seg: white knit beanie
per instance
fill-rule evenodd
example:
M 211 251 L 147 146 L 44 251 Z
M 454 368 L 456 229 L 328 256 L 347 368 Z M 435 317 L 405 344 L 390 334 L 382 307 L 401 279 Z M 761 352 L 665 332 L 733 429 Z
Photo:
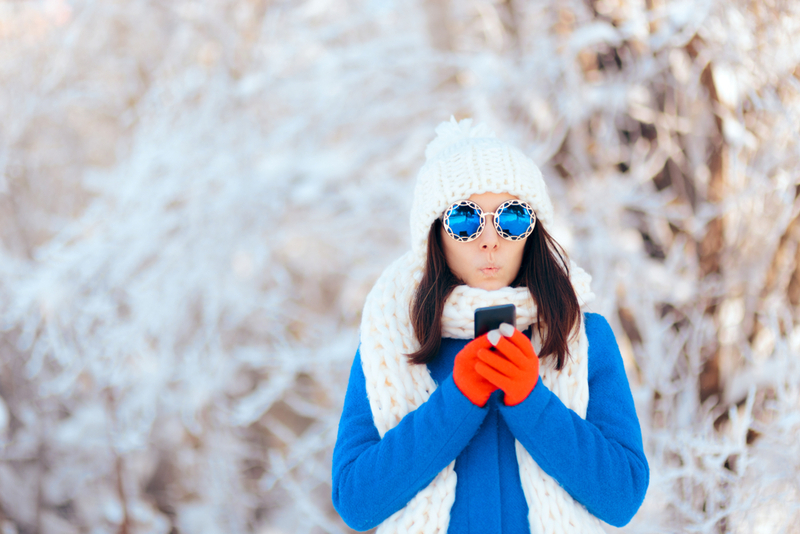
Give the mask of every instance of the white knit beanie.
M 427 238 L 431 225 L 453 202 L 467 198 L 473 194 L 490 193 L 508 193 L 529 203 L 536 213 L 537 223 L 548 227 L 552 224 L 553 207 L 540 171 L 533 161 L 517 149 L 501 141 L 483 123 L 472 128 L 472 119 L 457 121 L 451 116 L 450 121 L 440 123 L 436 129 L 437 137 L 426 146 L 426 161 L 418 175 L 411 212 L 411 227 L 412 249 L 417 257 L 424 257 L 427 252 Z

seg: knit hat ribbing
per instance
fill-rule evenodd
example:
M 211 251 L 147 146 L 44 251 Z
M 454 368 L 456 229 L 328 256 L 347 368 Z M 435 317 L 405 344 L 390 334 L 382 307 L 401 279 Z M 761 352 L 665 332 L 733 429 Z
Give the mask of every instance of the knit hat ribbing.
M 532 205 L 539 223 L 548 228 L 552 223 L 553 207 L 540 171 L 533 161 L 517 149 L 501 141 L 483 123 L 472 128 L 472 119 L 457 121 L 451 116 L 450 121 L 440 123 L 436 129 L 437 137 L 426 147 L 426 161 L 418 175 L 411 212 L 412 249 L 418 257 L 424 257 L 427 250 L 427 238 L 431 224 L 455 201 L 466 199 L 473 194 L 490 193 L 508 193 Z

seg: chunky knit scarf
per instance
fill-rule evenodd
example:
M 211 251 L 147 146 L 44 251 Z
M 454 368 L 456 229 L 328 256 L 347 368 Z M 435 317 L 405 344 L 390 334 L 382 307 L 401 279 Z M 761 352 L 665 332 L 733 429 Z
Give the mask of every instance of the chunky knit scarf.
M 410 365 L 406 356 L 419 348 L 409 317 L 409 304 L 422 276 L 422 261 L 412 253 L 407 253 L 388 267 L 381 276 L 366 299 L 361 326 L 361 356 L 370 406 L 375 425 L 381 436 L 399 423 L 404 416 L 424 403 L 437 387 L 425 365 Z M 540 468 L 521 444 L 517 440 L 516 451 L 523 491 L 528 504 L 531 533 L 539 534 L 604 533 L 598 520 L 576 501 L 551 477 Z M 456 479 L 455 460 L 441 472 L 403 508 L 384 521 L 378 528 L 378 533 L 447 533 L 450 511 L 455 499 Z M 523 330 L 537 321 L 535 306 L 526 288 L 507 288 L 491 292 L 459 285 L 447 300 L 442 320 L 444 337 L 472 339 L 474 308 L 512 302 L 517 306 L 517 328 Z M 541 362 L 540 373 L 543 383 L 580 417 L 585 418 L 588 401 L 588 344 L 582 320 L 578 332 L 570 338 L 570 357 L 561 371 L 555 371 L 550 359 Z M 573 263 L 570 268 L 572 282 L 582 306 L 594 297 L 589 286 L 590 276 Z M 534 327 L 532 342 L 537 352 L 542 343 Z

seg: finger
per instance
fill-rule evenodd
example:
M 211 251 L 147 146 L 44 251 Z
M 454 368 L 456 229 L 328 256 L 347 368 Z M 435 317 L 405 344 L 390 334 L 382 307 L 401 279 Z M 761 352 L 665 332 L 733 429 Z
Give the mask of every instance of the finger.
M 496 346 L 496 350 L 502 354 L 502 355 L 516 366 L 520 368 L 526 367 L 530 357 L 526 356 L 520 349 L 507 338 L 503 337 Z
M 499 330 L 502 335 L 506 337 L 511 337 L 516 329 L 515 327 L 508 323 L 503 323 L 499 326 Z
M 513 381 L 511 379 L 500 373 L 490 366 L 481 361 L 478 361 L 475 366 L 475 371 L 495 386 L 505 391 L 513 385 Z
M 495 329 L 490 331 L 487 334 L 487 338 L 489 342 L 493 345 L 497 345 L 498 341 L 503 337 L 498 329 Z
M 494 345 L 490 342 L 488 338 L 488 334 L 485 334 L 479 337 L 472 340 L 469 344 L 475 351 L 482 349 L 488 349 Z
M 515 329 L 511 336 L 506 336 L 505 339 L 507 339 L 512 343 L 528 358 L 536 357 L 536 354 L 530 341 L 527 336 L 518 330 Z
M 512 377 L 519 372 L 518 368 L 501 354 L 486 350 L 482 350 L 477 353 L 478 359 L 504 375 L 508 377 Z

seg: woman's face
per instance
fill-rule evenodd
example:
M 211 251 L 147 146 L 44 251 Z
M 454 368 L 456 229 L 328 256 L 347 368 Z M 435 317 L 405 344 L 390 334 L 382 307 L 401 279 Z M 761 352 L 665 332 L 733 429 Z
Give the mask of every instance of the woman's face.
M 447 263 L 453 274 L 470 287 L 493 290 L 509 286 L 520 270 L 526 238 L 518 241 L 510 241 L 503 238 L 497 233 L 490 214 L 487 218 L 484 230 L 476 239 L 470 242 L 459 242 L 451 238 L 442 227 L 441 238 Z M 469 200 L 478 205 L 485 213 L 494 212 L 502 202 L 518 198 L 509 194 L 483 193 L 470 196 Z

